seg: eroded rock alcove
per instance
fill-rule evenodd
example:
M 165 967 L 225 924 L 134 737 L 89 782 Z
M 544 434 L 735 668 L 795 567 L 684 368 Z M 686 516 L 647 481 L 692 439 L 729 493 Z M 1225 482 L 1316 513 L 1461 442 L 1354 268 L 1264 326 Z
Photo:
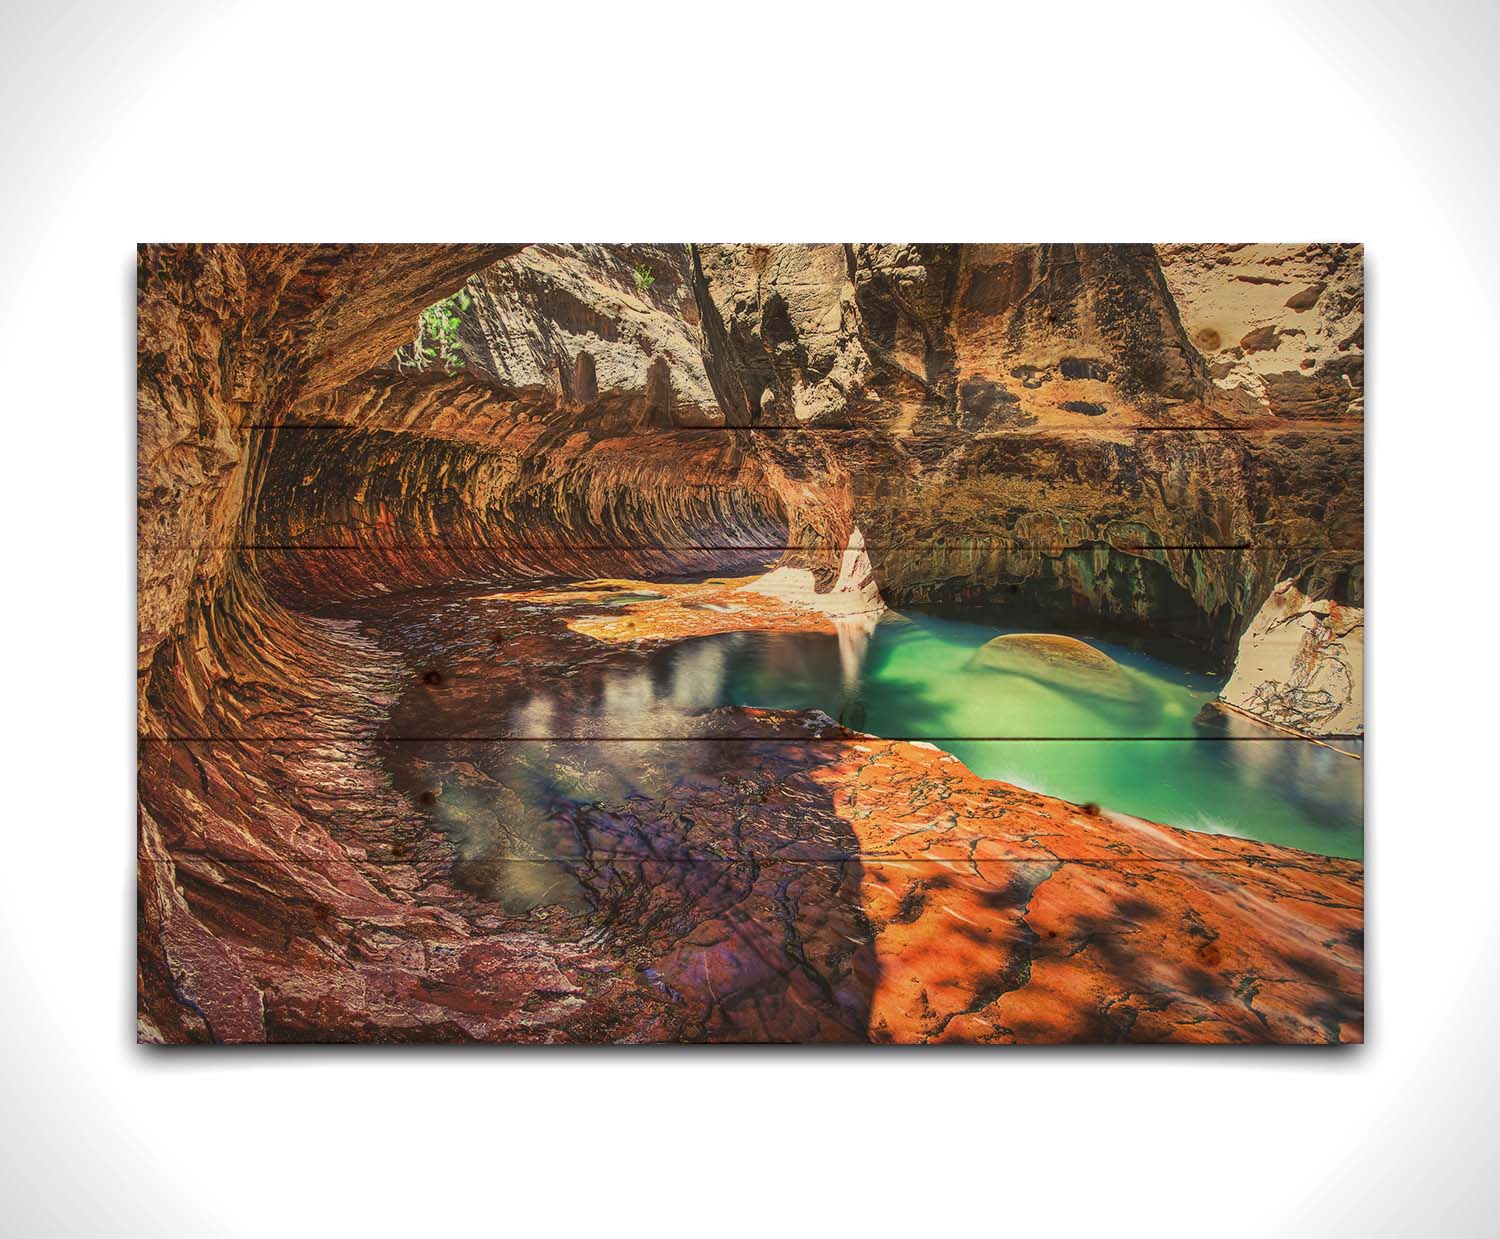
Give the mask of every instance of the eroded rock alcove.
M 604 698 L 619 681 L 621 649 L 726 630 L 823 629 L 850 641 L 881 608 L 946 602 L 1000 606 L 1021 622 L 1171 640 L 1226 677 L 1223 707 L 1238 719 L 1323 737 L 1359 733 L 1362 552 L 1360 258 L 1350 247 L 716 246 L 148 246 L 140 257 L 140 1018 L 146 1040 L 1345 1040 L 1359 1037 L 1361 865 L 1267 844 L 1170 829 L 978 778 L 939 748 L 855 733 L 816 713 L 733 709 L 694 718 L 691 735 L 661 735 L 664 696 L 650 696 L 651 735 L 583 734 L 485 713 L 545 680 Z M 461 296 L 453 349 L 423 357 L 422 312 Z M 553 802 L 563 774 L 588 791 Z

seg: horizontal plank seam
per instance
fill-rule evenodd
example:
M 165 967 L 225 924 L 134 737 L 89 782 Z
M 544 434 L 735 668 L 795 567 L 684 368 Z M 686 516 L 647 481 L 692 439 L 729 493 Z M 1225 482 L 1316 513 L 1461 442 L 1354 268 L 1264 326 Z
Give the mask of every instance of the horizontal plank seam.
M 138 740 L 160 743 L 254 743 L 295 742 L 318 743 L 336 740 L 362 740 L 389 743 L 570 743 L 579 744 L 665 742 L 704 743 L 772 743 L 844 745 L 873 742 L 912 743 L 1024 743 L 1057 742 L 1075 743 L 1156 742 L 1195 743 L 1308 743 L 1330 740 L 1362 743 L 1367 737 L 1361 733 L 1310 736 L 1290 735 L 1247 736 L 1195 736 L 1171 735 L 1119 736 L 878 736 L 862 734 L 845 737 L 810 737 L 757 735 L 727 736 L 658 735 L 551 736 L 461 735 L 439 736 L 385 736 L 370 732 L 343 732 L 318 735 L 293 734 L 266 736 L 186 735 L 157 736 L 139 733 Z
M 1225 865 L 1306 867 L 1308 861 L 1327 861 L 1364 867 L 1362 858 L 1328 856 L 1292 848 L 1280 848 L 1294 855 L 1283 857 L 1256 856 L 1252 857 L 1149 857 L 1129 858 L 1071 857 L 1044 850 L 1033 856 L 1015 857 L 972 858 L 966 853 L 949 858 L 919 854 L 879 853 L 847 853 L 825 858 L 780 856 L 758 853 L 735 857 L 693 857 L 608 853 L 611 859 L 641 860 L 656 863 L 738 865 L 754 860 L 762 863 L 819 865 L 858 861 L 922 862 L 944 866 L 1004 864 L 1031 865 L 1052 862 L 1095 866 L 1146 865 Z M 297 859 L 324 860 L 321 856 L 273 861 L 258 861 L 227 857 L 217 858 L 221 865 L 248 868 L 281 868 Z M 586 857 L 572 856 L 494 857 L 512 863 L 554 864 L 560 861 L 583 861 Z M 428 862 L 413 858 L 387 860 L 361 857 L 358 863 L 395 867 L 418 866 Z M 216 853 L 169 847 L 171 854 L 216 857 Z M 138 865 L 161 865 L 165 862 L 138 856 Z M 1271 849 L 1282 845 L 1261 844 Z
M 738 552 L 806 552 L 826 550 L 842 553 L 845 547 L 834 543 L 804 545 L 673 543 L 635 544 L 611 543 L 600 544 L 578 543 L 535 544 L 434 542 L 316 543 L 249 543 L 227 544 L 169 543 L 147 542 L 153 549 L 298 552 L 305 551 L 357 551 L 364 555 L 386 551 L 462 550 L 501 553 L 537 551 L 640 552 L 683 551 Z M 1134 553 L 1161 551 L 1274 551 L 1320 553 L 1332 551 L 1363 551 L 1363 544 L 1346 545 L 1326 544 L 1240 543 L 1138 544 L 1095 541 L 1026 544 L 976 541 L 964 542 L 929 541 L 905 543 L 885 543 L 864 541 L 866 551 L 926 549 L 991 549 L 1021 553 L 1055 553 L 1061 550 L 1109 549 Z
M 1177 425 L 1061 424 L 1032 431 L 1004 431 L 983 437 L 1005 439 L 1044 438 L 1050 435 L 1076 432 L 1105 443 L 1111 433 L 1216 433 L 1242 435 L 1273 434 L 1278 432 L 1346 434 L 1364 431 L 1364 421 L 1355 419 L 1346 425 L 1315 419 L 1249 426 L 1229 426 L 1202 424 Z M 842 424 L 676 425 L 642 428 L 600 421 L 593 428 L 612 434 L 628 433 L 634 437 L 680 434 L 770 434 L 787 433 L 810 434 L 847 433 L 877 435 L 883 431 L 881 424 Z M 468 438 L 460 439 L 419 426 L 334 421 L 243 422 L 239 429 L 253 431 L 293 430 L 322 432 L 359 431 L 414 435 L 479 446 L 500 446 Z M 954 436 L 971 434 L 956 427 L 946 428 Z M 937 438 L 943 435 L 932 433 L 914 438 Z

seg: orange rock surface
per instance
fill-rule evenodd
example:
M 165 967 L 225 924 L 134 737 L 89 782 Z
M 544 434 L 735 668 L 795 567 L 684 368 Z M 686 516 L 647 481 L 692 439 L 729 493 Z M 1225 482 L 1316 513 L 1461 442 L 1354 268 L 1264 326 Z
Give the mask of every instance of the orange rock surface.
M 974 776 L 955 758 L 922 744 L 873 742 L 851 744 L 852 777 L 840 770 L 834 803 L 853 826 L 865 854 L 860 898 L 872 930 L 880 974 L 871 1009 L 871 1037 L 891 1041 L 1352 1041 L 1362 1039 L 1362 865 L 1249 841 L 1190 832 L 1078 806 Z
M 1362 865 L 1103 814 L 978 777 L 938 749 L 847 732 L 816 712 L 684 711 L 654 731 L 627 719 L 522 731 L 528 687 L 545 680 L 570 702 L 599 693 L 636 647 L 731 630 L 844 630 L 844 619 L 742 586 L 771 567 L 854 601 L 997 603 L 1051 620 L 1097 619 L 1182 640 L 1216 659 L 1280 581 L 1338 607 L 1362 606 L 1361 331 L 1357 250 L 1308 246 L 1294 254 L 1295 296 L 1241 315 L 1200 257 L 1139 246 L 652 246 L 653 291 L 635 288 L 629 247 L 145 246 L 140 253 L 138 1029 L 144 1041 L 1340 1041 L 1361 1037 Z M 465 286 L 474 297 L 463 373 L 407 373 L 392 363 L 424 308 Z M 1233 357 L 1233 340 L 1272 324 L 1278 347 Z
M 570 630 L 605 642 L 664 642 L 731 631 L 774 631 L 835 632 L 833 621 L 824 614 L 748 588 L 759 578 L 749 576 L 734 578 L 715 578 L 693 583 L 660 583 L 623 579 L 598 579 L 580 582 L 563 592 L 553 589 L 522 592 L 506 595 L 513 600 L 548 604 L 589 602 L 613 605 L 616 599 L 638 595 L 659 595 L 628 602 L 611 614 L 592 614 L 567 621 Z

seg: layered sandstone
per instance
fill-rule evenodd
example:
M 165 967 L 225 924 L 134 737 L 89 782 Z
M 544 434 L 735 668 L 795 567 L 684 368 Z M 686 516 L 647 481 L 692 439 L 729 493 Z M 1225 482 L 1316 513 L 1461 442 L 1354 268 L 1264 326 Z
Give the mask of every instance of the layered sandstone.
M 507 760 L 439 747 L 398 763 L 390 752 L 420 698 L 429 723 L 465 690 L 451 667 L 422 666 L 358 609 L 413 589 L 471 580 L 535 590 L 541 578 L 718 577 L 713 596 L 671 595 L 673 622 L 631 629 L 630 614 L 553 633 L 504 600 L 443 656 L 461 666 L 484 650 L 483 674 L 577 676 L 618 641 L 711 630 L 716 623 L 859 624 L 884 602 L 988 599 L 1040 617 L 1162 630 L 1242 668 L 1225 691 L 1238 706 L 1309 731 L 1354 726 L 1357 679 L 1334 713 L 1305 707 L 1351 659 L 1361 584 L 1358 401 L 1333 399 L 1360 383 L 1349 252 L 1330 253 L 1324 291 L 1293 291 L 1287 319 L 1248 314 L 1247 335 L 1272 325 L 1275 349 L 1193 342 L 1198 319 L 1228 322 L 1194 256 L 1139 247 L 774 246 L 636 247 L 227 246 L 142 248 L 140 274 L 141 1033 L 147 1040 L 382 1039 L 1334 1039 L 1358 1037 L 1359 865 L 1115 819 L 979 779 L 930 749 L 855 736 L 799 716 L 764 718 L 767 738 L 717 750 L 728 802 L 689 782 L 575 812 L 562 824 L 589 853 L 466 856 L 446 788 L 506 802 Z M 463 289 L 470 295 L 461 372 L 404 370 L 394 359 L 424 307 Z M 483 873 L 533 865 L 542 903 L 495 902 Z M 1301 344 L 1285 323 L 1304 325 L 1317 382 L 1292 383 L 1283 364 Z M 596 751 L 575 758 L 579 771 L 609 767 Z
M 1179 247 L 1158 253 L 1144 246 L 704 246 L 699 252 L 716 348 L 737 381 L 719 380 L 721 400 L 740 420 L 822 426 L 852 489 L 852 522 L 861 529 L 883 597 L 890 602 L 999 602 L 1025 621 L 1043 618 L 1156 630 L 1200 645 L 1211 659 L 1228 666 L 1238 637 L 1278 581 L 1304 575 L 1317 594 L 1341 606 L 1362 606 L 1362 386 L 1358 247 Z M 1208 321 L 1257 329 L 1282 322 L 1261 304 L 1269 287 L 1281 289 L 1284 349 L 1252 353 L 1209 335 Z M 1289 341 L 1298 341 L 1295 375 L 1350 395 L 1341 403 L 1309 396 L 1289 415 Z M 1296 296 L 1315 275 L 1327 286 L 1318 298 Z
M 410 335 L 413 313 L 468 275 L 517 247 L 493 245 L 453 246 L 222 245 L 218 246 L 141 246 L 138 265 L 138 669 L 144 673 L 160 643 L 183 630 L 190 599 L 208 599 L 222 581 L 233 548 L 245 541 L 244 515 L 255 494 L 250 430 L 297 402 L 336 388 L 371 367 Z
M 489 464 L 484 495 L 458 494 L 440 518 L 350 511 L 349 531 L 386 519 L 401 527 L 377 538 L 488 544 L 569 522 L 560 543 L 614 546 L 715 541 L 785 547 L 826 592 L 839 577 L 844 550 L 857 529 L 886 603 L 1001 603 L 1023 619 L 1147 629 L 1199 645 L 1210 662 L 1228 667 L 1240 634 L 1279 581 L 1297 577 L 1335 605 L 1362 607 L 1362 437 L 1353 400 L 1333 419 L 1279 417 L 1266 388 L 1238 372 L 1226 378 L 1211 363 L 1189 339 L 1169 282 L 1149 247 L 706 246 L 702 247 L 541 247 L 503 261 L 467 281 L 474 308 L 464 326 L 466 371 L 412 376 L 388 368 L 289 408 L 281 419 L 311 431 L 350 427 L 471 445 Z M 681 426 L 752 460 L 727 490 L 721 468 L 699 492 L 766 497 L 754 516 L 708 511 L 695 521 L 664 513 L 656 530 L 631 458 L 646 431 Z M 310 433 L 274 442 L 295 457 L 273 474 L 306 479 L 313 494 L 357 491 L 391 441 L 336 438 L 321 450 Z M 1358 249 L 1333 247 L 1321 261 L 1336 279 L 1312 306 L 1283 310 L 1346 362 L 1359 356 L 1349 289 L 1358 269 Z M 1300 280 L 1314 258 L 1294 251 L 1275 275 L 1194 276 L 1181 296 L 1195 322 L 1237 305 L 1250 322 L 1271 279 Z M 431 445 L 432 467 L 404 466 L 398 480 L 414 497 L 454 490 L 448 450 Z M 585 469 L 586 512 L 565 512 L 570 499 L 537 504 L 527 468 L 558 479 Z M 664 438 L 644 468 L 696 477 L 705 454 Z M 280 493 L 260 505 L 261 536 L 278 545 L 298 501 Z M 1179 273 L 1223 258 L 1211 248 L 1164 254 Z M 525 522 L 479 537 L 472 514 L 487 509 Z M 614 500 L 634 510 L 596 531 L 588 523 Z M 298 472 L 297 456 L 321 451 L 334 467 Z M 632 285 L 637 265 L 660 273 L 647 291 Z M 523 487 L 525 502 L 494 496 L 497 485 Z M 762 429 L 703 434 L 717 423 Z
M 1214 385 L 1228 392 L 1243 392 L 1278 418 L 1358 420 L 1363 412 L 1364 279 L 1362 246 L 1315 244 L 1301 246 L 1241 245 L 1171 245 L 1158 247 L 1163 275 L 1191 341 L 1207 362 Z

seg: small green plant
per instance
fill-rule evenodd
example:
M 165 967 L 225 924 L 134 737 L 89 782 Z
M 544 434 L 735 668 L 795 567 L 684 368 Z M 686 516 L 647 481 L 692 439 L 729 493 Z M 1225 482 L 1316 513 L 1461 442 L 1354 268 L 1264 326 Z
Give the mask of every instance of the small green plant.
M 441 364 L 450 376 L 459 373 L 464 366 L 463 346 L 458 337 L 459 328 L 472 302 L 465 289 L 421 312 L 414 341 L 396 352 L 397 369 L 421 371 Z
M 656 281 L 655 275 L 643 264 L 636 264 L 633 273 L 634 282 L 638 292 L 644 295 Z

